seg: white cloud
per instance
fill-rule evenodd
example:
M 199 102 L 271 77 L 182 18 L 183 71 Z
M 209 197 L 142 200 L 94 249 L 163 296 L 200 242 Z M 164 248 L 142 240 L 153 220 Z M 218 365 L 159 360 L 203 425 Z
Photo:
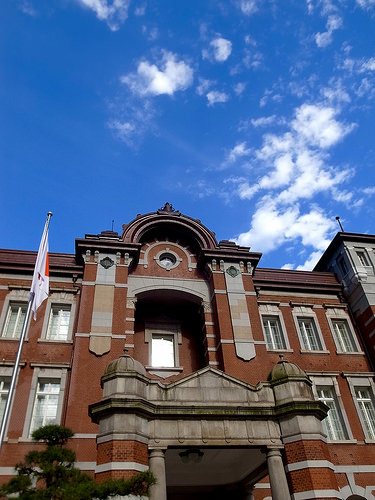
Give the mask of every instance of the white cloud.
M 375 58 L 371 58 L 366 61 L 363 61 L 360 68 L 360 72 L 371 71 L 375 71 Z
M 122 122 L 118 120 L 113 120 L 108 123 L 108 127 L 113 130 L 119 139 L 126 143 L 131 143 L 136 129 L 136 126 L 134 122 Z
M 240 149 L 254 154 L 253 162 L 259 171 L 264 173 L 257 178 L 252 175 L 251 182 L 245 178 L 234 178 L 228 179 L 235 187 L 235 192 L 241 200 L 248 200 L 263 192 L 263 196 L 258 199 L 257 208 L 253 214 L 249 230 L 239 235 L 237 239 L 239 244 L 260 248 L 265 252 L 271 251 L 287 243 L 299 241 L 304 245 L 312 248 L 312 252 L 300 269 L 311 269 L 329 242 L 331 234 L 335 227 L 335 222 L 318 206 L 308 202 L 319 193 L 329 192 L 332 199 L 345 203 L 352 203 L 352 193 L 341 188 L 343 183 L 349 180 L 353 173 L 349 167 L 335 167 L 329 164 L 328 149 L 333 147 L 353 129 L 354 124 L 347 124 L 338 120 L 336 108 L 320 104 L 304 104 L 297 108 L 284 133 L 280 134 L 264 134 L 262 146 L 257 150 L 251 151 L 246 148 L 246 143 L 239 143 L 237 147 L 243 144 Z M 272 125 L 274 121 L 273 116 L 252 121 L 254 126 Z
M 114 31 L 118 30 L 121 23 L 122 23 L 127 19 L 128 15 L 128 11 L 130 0 L 79 0 L 80 3 L 94 11 L 98 19 L 102 21 L 105 21 L 111 30 Z
M 246 142 L 243 142 L 238 144 L 231 149 L 227 155 L 226 159 L 226 163 L 233 163 L 238 160 L 237 159 L 242 157 L 247 156 L 251 153 L 251 150 L 246 148 Z
M 199 84 L 196 89 L 197 94 L 200 95 L 204 95 L 215 82 L 211 81 L 212 80 L 204 79 L 199 77 Z
M 324 250 L 330 242 L 329 233 L 334 229 L 335 225 L 333 221 L 325 216 L 323 212 L 317 207 L 311 207 L 307 213 L 301 215 L 299 205 L 283 208 L 277 207 L 277 202 L 269 196 L 265 196 L 260 203 L 252 218 L 250 230 L 240 234 L 236 240 L 241 245 L 251 246 L 255 250 L 261 248 L 263 252 L 268 252 L 277 248 L 285 243 L 300 239 L 303 245 L 308 245 L 320 251 Z
M 178 61 L 176 55 L 170 52 L 164 52 L 159 65 L 151 64 L 147 61 L 143 61 L 138 64 L 137 73 L 132 73 L 121 78 L 122 83 L 126 83 L 133 92 L 142 96 L 149 95 L 161 95 L 163 94 L 172 95 L 177 91 L 185 90 L 193 83 L 193 71 L 191 67 L 183 61 Z
M 313 251 L 303 265 L 298 265 L 297 270 L 312 270 L 315 266 L 319 260 L 322 255 L 322 251 Z
M 145 25 L 143 25 L 142 28 L 142 33 L 146 36 L 149 41 L 153 41 L 157 39 L 159 35 L 159 32 L 157 27 L 154 27 L 150 28 Z
M 369 9 L 375 6 L 375 0 L 356 0 L 357 4 L 362 8 L 365 9 Z
M 277 119 L 276 115 L 270 115 L 272 116 L 265 117 L 261 117 L 257 119 L 251 119 L 251 123 L 255 128 L 267 126 L 275 122 Z
M 227 60 L 231 53 L 232 49 L 232 43 L 228 40 L 221 37 L 217 37 L 210 42 L 210 50 L 202 50 L 202 57 L 219 62 L 223 62 Z
M 327 31 L 322 33 L 317 33 L 315 36 L 315 40 L 318 47 L 322 48 L 326 47 L 332 43 L 332 36 L 334 31 L 342 27 L 342 18 L 337 15 L 330 15 L 327 20 L 326 27 Z
M 336 77 L 331 79 L 329 83 L 331 85 L 320 90 L 321 95 L 331 104 L 350 103 L 351 101 L 350 95 L 348 93 L 345 89 L 341 80 Z
M 330 147 L 342 139 L 353 129 L 354 125 L 345 125 L 339 122 L 335 118 L 335 112 L 334 108 L 316 105 L 311 105 L 305 104 L 296 110 L 296 117 L 292 124 L 292 129 L 305 141 L 310 145 L 325 148 Z
M 221 92 L 216 90 L 209 91 L 206 95 L 208 101 L 208 105 L 211 106 L 215 104 L 216 103 L 223 103 L 228 101 L 229 97 L 225 92 Z
M 244 91 L 246 88 L 246 83 L 244 82 L 238 82 L 238 83 L 234 85 L 234 91 L 236 94 L 237 95 L 241 95 Z
M 258 9 L 259 0 L 239 0 L 238 5 L 243 14 L 248 15 L 248 16 L 256 12 Z
M 32 3 L 27 0 L 23 0 L 19 6 L 20 10 L 25 14 L 30 16 L 33 17 L 37 15 L 37 13 L 32 4 Z
M 135 15 L 138 16 L 144 16 L 146 12 L 146 5 L 142 5 L 135 7 L 134 12 Z

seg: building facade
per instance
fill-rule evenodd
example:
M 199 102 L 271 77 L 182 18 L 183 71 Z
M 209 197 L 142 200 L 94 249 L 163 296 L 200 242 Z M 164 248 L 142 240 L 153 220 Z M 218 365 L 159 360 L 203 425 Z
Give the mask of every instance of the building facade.
M 6 481 L 13 475 L 15 463 L 37 445 L 30 440 L 31 431 L 50 422 L 69 426 L 75 433 L 69 444 L 77 454 L 77 466 L 101 480 L 128 476 L 150 468 L 159 482 L 151 490 L 152 500 L 217 499 L 228 498 L 292 500 L 337 498 L 352 500 L 375 498 L 375 392 L 373 362 L 375 237 L 339 232 L 313 272 L 260 268 L 261 254 L 229 241 L 219 241 L 200 221 L 179 213 L 168 203 L 157 212 L 140 215 L 123 227 L 122 236 L 110 230 L 76 240 L 76 254 L 50 254 L 50 296 L 39 309 L 36 321 L 30 320 L 8 427 L 0 458 L 0 481 Z M 0 250 L 0 398 L 4 406 L 33 271 L 36 252 Z M 345 277 L 336 269 L 344 252 L 347 268 Z M 361 253 L 363 264 L 347 257 Z

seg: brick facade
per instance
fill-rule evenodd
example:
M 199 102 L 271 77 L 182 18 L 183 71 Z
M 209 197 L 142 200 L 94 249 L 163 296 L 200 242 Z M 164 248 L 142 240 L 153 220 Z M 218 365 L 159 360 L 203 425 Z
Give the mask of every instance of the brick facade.
M 75 436 L 69 443 L 77 454 L 78 466 L 100 479 L 127 477 L 149 466 L 149 452 L 159 449 L 158 462 L 165 460 L 168 499 L 183 498 L 191 491 L 197 499 L 234 490 L 237 495 L 251 487 L 255 500 L 270 497 L 266 454 L 275 447 L 280 453 L 291 498 L 301 499 L 314 492 L 315 498 L 348 498 L 350 494 L 365 498 L 375 497 L 375 440 L 361 413 L 358 390 L 375 405 L 373 361 L 374 305 L 359 302 L 357 291 L 351 292 L 330 264 L 341 239 L 312 272 L 260 268 L 261 254 L 227 241 L 220 242 L 200 223 L 166 206 L 157 212 L 146 214 L 125 225 L 123 235 L 108 231 L 76 240 L 76 254 L 50 254 L 50 298 L 40 307 L 36 321 L 30 320 L 9 424 L 0 458 L 0 481 L 6 481 L 13 467 L 34 444 L 29 439 L 37 394 L 41 394 L 41 382 L 60 384 L 57 410 L 58 422 L 73 429 Z M 6 334 L 9 306 L 24 303 L 31 280 L 36 252 L 0 250 L 0 380 L 8 381 L 18 342 Z M 48 338 L 48 314 L 62 299 L 69 305 L 71 334 L 60 340 Z M 193 449 L 203 450 L 202 468 L 186 476 L 178 453 Z M 155 366 L 156 341 L 161 341 L 165 351 L 172 345 L 167 366 Z M 347 328 L 351 350 L 341 348 L 334 328 Z M 320 423 L 328 409 L 323 402 L 335 408 L 334 430 Z M 206 485 L 201 476 L 210 478 L 211 470 L 205 469 L 208 456 L 217 473 Z M 277 365 L 285 369 L 285 380 L 273 378 Z M 123 359 L 113 368 L 115 375 L 107 371 L 112 362 Z M 244 460 L 250 464 L 242 470 Z

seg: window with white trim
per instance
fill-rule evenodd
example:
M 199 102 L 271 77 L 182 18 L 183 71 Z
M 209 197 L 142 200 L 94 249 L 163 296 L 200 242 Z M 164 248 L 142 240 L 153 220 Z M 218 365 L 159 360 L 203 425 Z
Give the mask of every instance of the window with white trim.
M 42 426 L 52 424 L 59 424 L 61 419 L 65 390 L 65 386 L 67 371 L 67 367 L 46 364 L 30 363 L 30 365 L 34 370 L 32 379 L 25 420 L 22 434 L 23 438 L 29 438 L 33 431 Z
M 344 424 L 342 415 L 333 386 L 316 386 L 317 400 L 324 402 L 329 407 L 329 411 L 327 417 L 322 422 L 324 428 L 329 439 L 334 440 L 346 440 L 348 437 Z
M 302 349 L 312 351 L 320 351 L 323 349 L 321 340 L 318 334 L 314 318 L 310 317 L 304 317 L 298 316 L 297 319 L 298 327 L 300 335 L 300 340 Z
M 18 338 L 20 337 L 23 324 L 26 315 L 27 305 L 26 303 L 11 302 L 8 307 L 8 309 L 2 334 L 3 337 L 8 338 Z
M 349 326 L 347 319 L 332 319 L 333 336 L 337 347 L 339 352 L 358 352 L 359 350 Z
M 40 341 L 59 342 L 64 342 L 71 341 L 73 334 L 73 327 L 76 303 L 74 294 L 66 292 L 53 292 L 47 301 L 45 316 L 44 318 Z
M 370 387 L 355 387 L 355 395 L 357 404 L 361 417 L 361 422 L 365 432 L 366 438 L 375 440 L 375 412 L 374 395 L 372 392 Z
M 148 345 L 149 353 L 149 363 L 146 367 L 149 372 L 165 378 L 182 371 L 183 367 L 179 366 L 179 347 L 182 343 L 181 325 L 177 322 L 145 322 L 145 341 Z
M 60 379 L 39 379 L 38 382 L 35 397 L 34 405 L 31 419 L 30 434 L 35 430 L 46 425 L 56 424 L 60 390 Z
M 282 330 L 280 321 L 278 316 L 262 316 L 262 321 L 266 340 L 267 348 L 273 350 L 277 350 L 286 349 L 285 337 Z
M 166 334 L 152 334 L 151 345 L 151 367 L 172 367 L 176 366 L 175 347 L 174 336 Z
M 360 264 L 362 266 L 367 267 L 370 265 L 367 257 L 364 251 L 356 251 L 357 256 Z
M 2 420 L 3 414 L 5 409 L 5 405 L 8 397 L 10 384 L 10 378 L 8 377 L 0 377 L 0 423 Z
M 51 307 L 49 317 L 49 321 L 46 335 L 46 339 L 53 340 L 68 340 L 69 329 L 71 314 L 71 305 L 56 304 L 52 304 Z

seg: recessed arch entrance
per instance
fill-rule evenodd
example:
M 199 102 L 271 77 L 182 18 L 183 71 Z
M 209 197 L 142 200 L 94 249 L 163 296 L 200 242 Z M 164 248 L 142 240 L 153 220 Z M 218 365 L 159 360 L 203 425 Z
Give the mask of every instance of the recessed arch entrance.
M 207 363 L 204 350 L 204 334 L 205 323 L 202 297 L 173 288 L 153 288 L 137 293 L 135 297 L 136 301 L 134 336 L 134 356 L 146 366 L 148 373 L 166 378 L 171 376 L 178 375 L 182 372 L 191 373 L 204 367 Z

